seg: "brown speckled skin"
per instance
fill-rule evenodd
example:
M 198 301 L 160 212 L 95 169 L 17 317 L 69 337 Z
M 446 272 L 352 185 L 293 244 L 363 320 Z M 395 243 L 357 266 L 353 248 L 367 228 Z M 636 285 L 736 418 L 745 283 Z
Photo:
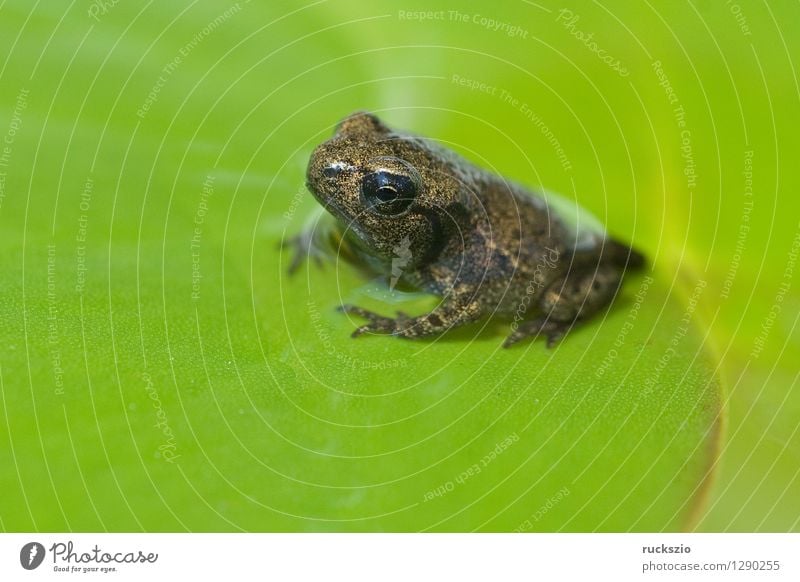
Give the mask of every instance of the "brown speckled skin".
M 354 332 L 354 336 L 367 332 L 388 333 L 407 338 L 429 336 L 492 314 L 513 320 L 511 332 L 504 345 L 508 346 L 528 336 L 544 334 L 550 347 L 578 321 L 590 317 L 611 302 L 621 282 L 623 270 L 643 265 L 643 257 L 626 246 L 609 239 L 603 232 L 578 233 L 539 197 L 521 187 L 476 166 L 448 150 L 420 137 L 392 131 L 373 115 L 359 112 L 342 121 L 331 139 L 319 145 L 311 156 L 307 171 L 308 187 L 319 202 L 336 218 L 357 262 L 388 275 L 401 250 L 401 282 L 444 298 L 433 312 L 414 318 L 401 313 L 391 319 L 347 304 L 340 309 L 369 320 Z M 400 216 L 383 216 L 371 210 L 362 195 L 362 179 L 378 168 L 413 177 L 419 188 L 408 210 Z M 299 256 L 307 252 L 308 237 L 295 238 Z

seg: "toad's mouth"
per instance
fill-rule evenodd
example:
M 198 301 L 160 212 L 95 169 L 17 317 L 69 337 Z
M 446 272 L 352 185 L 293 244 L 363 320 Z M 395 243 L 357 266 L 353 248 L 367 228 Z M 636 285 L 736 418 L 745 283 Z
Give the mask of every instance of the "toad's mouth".
M 337 193 L 327 191 L 323 194 L 310 182 L 306 182 L 306 186 L 317 201 L 338 223 L 341 232 L 348 242 L 367 254 L 374 255 L 375 244 L 372 238 L 359 223 L 357 217 L 350 216 L 336 201 Z
M 342 207 L 335 202 L 337 192 L 324 191 L 323 193 L 322 189 L 316 188 L 312 182 L 308 181 L 306 183 L 307 188 L 321 206 L 327 211 L 339 220 L 346 223 L 350 221 L 346 215 Z
M 320 193 L 317 188 L 315 188 L 311 181 L 306 181 L 305 185 L 307 189 L 320 204 L 327 209 L 326 199 Z

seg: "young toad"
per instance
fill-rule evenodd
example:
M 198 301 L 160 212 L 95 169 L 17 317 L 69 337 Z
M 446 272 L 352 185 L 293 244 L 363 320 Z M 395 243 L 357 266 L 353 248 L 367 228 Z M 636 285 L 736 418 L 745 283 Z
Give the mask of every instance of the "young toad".
M 369 331 L 409 338 L 427 337 L 490 315 L 512 320 L 512 331 L 505 341 L 505 348 L 529 336 L 545 335 L 550 348 L 577 322 L 585 320 L 611 303 L 621 283 L 624 270 L 642 267 L 644 256 L 609 237 L 599 225 L 576 207 L 570 208 L 550 195 L 537 195 L 520 186 L 476 166 L 451 151 L 420 137 L 391 130 L 373 115 L 359 111 L 341 122 L 332 138 L 316 147 L 307 169 L 308 188 L 324 208 L 337 219 L 338 236 L 352 260 L 397 282 L 443 297 L 432 312 L 414 318 L 399 311 L 396 318 L 386 317 L 353 305 L 341 305 L 340 310 L 368 320 L 354 331 L 354 337 Z M 327 241 L 315 240 L 306 233 L 291 239 L 296 254 L 290 270 L 294 270 L 308 253 Z

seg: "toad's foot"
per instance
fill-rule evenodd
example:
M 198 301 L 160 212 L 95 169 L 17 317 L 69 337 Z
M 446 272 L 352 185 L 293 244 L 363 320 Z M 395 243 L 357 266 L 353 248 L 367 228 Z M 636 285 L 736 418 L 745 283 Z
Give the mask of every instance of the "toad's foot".
M 398 312 L 398 319 L 389 318 L 351 304 L 345 304 L 338 307 L 338 310 L 349 315 L 355 315 L 366 319 L 370 322 L 357 328 L 351 335 L 351 337 L 357 337 L 365 333 L 370 332 L 384 334 L 391 334 L 402 335 L 398 333 L 399 329 L 398 322 L 406 318 L 405 314 Z
M 548 348 L 551 348 L 572 328 L 573 322 L 567 322 L 557 321 L 543 317 L 522 322 L 506 339 L 503 344 L 503 348 L 507 348 L 520 341 L 529 337 L 537 337 L 542 333 L 546 338 L 546 344 Z
M 612 300 L 621 283 L 621 271 L 613 265 L 599 265 L 594 269 L 580 270 L 556 281 L 548 287 L 538 303 L 543 315 L 530 321 L 523 322 L 508 337 L 504 343 L 504 347 L 508 347 L 525 338 L 543 333 L 547 338 L 547 348 L 553 347 L 572 327 L 575 323 L 586 319 L 607 306 Z
M 307 230 L 295 236 L 282 240 L 279 246 L 282 249 L 287 248 L 291 249 L 292 257 L 288 270 L 289 275 L 293 275 L 307 258 L 312 258 L 317 266 L 321 267 L 323 264 L 324 253 L 315 243 L 313 231 Z
M 386 317 L 353 305 L 346 304 L 339 307 L 340 311 L 367 319 L 370 322 L 359 327 L 353 332 L 352 337 L 357 337 L 367 332 L 372 332 L 382 334 L 389 334 L 409 339 L 440 334 L 450 329 L 475 320 L 481 315 L 481 309 L 479 304 L 472 302 L 463 302 L 457 300 L 446 302 L 431 312 L 417 317 L 411 317 L 402 312 L 397 312 L 397 318 Z

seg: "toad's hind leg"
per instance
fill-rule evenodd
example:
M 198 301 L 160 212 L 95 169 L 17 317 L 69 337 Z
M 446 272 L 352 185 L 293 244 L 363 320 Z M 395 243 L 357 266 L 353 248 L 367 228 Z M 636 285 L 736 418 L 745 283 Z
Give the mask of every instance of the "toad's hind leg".
M 611 302 L 619 288 L 622 277 L 619 267 L 601 264 L 595 268 L 576 271 L 553 282 L 544 292 L 539 300 L 540 316 L 535 319 L 523 322 L 508 336 L 504 343 L 504 347 L 508 347 L 525 338 L 544 334 L 547 339 L 547 346 L 551 347 L 568 332 L 576 322 L 589 318 Z

